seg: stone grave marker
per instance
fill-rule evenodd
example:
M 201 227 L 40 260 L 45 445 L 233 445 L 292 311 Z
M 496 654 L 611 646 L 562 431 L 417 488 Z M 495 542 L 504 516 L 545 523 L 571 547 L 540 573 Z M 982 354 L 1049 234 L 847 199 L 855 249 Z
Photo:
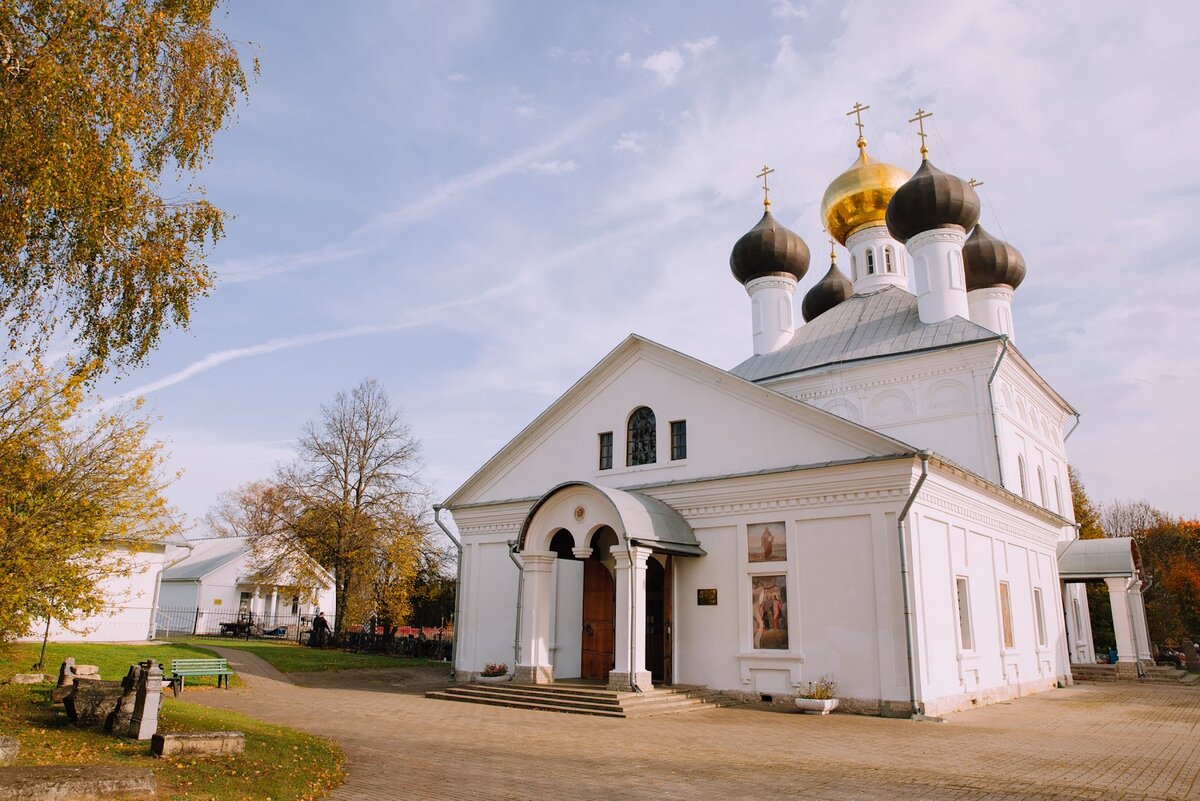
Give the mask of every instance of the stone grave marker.
M 140 663 L 141 671 L 137 680 L 135 705 L 129 728 L 129 735 L 139 740 L 150 740 L 157 730 L 157 719 L 161 697 L 163 672 L 161 666 L 155 660 L 151 659 Z

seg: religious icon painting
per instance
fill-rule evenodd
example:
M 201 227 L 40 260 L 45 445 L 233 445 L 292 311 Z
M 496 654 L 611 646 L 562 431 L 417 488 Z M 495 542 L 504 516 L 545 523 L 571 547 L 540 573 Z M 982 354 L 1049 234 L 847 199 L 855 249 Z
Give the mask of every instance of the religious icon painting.
M 787 620 L 786 575 L 756 575 L 751 577 L 752 608 L 752 637 L 754 649 L 763 649 L 786 650 L 789 646 Z
M 787 545 L 785 527 L 783 522 L 747 524 L 748 561 L 752 563 L 765 562 L 783 562 L 787 560 Z

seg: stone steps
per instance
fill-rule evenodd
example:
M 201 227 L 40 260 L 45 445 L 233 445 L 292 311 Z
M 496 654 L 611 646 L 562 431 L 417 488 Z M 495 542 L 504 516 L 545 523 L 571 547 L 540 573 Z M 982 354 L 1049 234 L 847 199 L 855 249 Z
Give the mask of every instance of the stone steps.
M 1200 685 L 1200 674 L 1191 674 L 1186 671 L 1164 666 L 1144 667 L 1144 676 L 1138 677 L 1134 672 L 1118 671 L 1118 666 L 1104 664 L 1086 665 L 1072 664 L 1071 670 L 1074 680 L 1082 682 L 1130 682 L 1193 686 Z
M 507 683 L 495 684 L 480 683 L 457 685 L 426 693 L 426 698 L 527 709 L 618 718 L 626 718 L 687 712 L 715 708 L 719 705 L 704 688 L 682 687 L 661 687 L 642 693 L 612 691 L 598 685 L 560 683 L 535 685 Z

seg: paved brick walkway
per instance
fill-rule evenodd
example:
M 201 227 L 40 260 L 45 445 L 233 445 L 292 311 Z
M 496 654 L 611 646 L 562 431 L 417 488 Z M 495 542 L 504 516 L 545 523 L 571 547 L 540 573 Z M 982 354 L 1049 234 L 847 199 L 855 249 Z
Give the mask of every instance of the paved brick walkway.
M 256 717 L 333 737 L 348 755 L 349 781 L 330 798 L 375 801 L 410 799 L 714 799 L 1013 799 L 1132 800 L 1200 798 L 1200 689 L 1165 686 L 1081 685 L 953 715 L 943 724 L 840 715 L 823 718 L 738 707 L 655 718 L 616 720 L 496 708 L 425 699 L 421 693 L 441 677 L 440 671 L 415 669 L 358 671 L 333 674 L 294 674 L 295 684 L 247 653 L 222 650 L 240 671 L 246 688 L 222 693 L 197 693 L 187 699 L 239 709 Z

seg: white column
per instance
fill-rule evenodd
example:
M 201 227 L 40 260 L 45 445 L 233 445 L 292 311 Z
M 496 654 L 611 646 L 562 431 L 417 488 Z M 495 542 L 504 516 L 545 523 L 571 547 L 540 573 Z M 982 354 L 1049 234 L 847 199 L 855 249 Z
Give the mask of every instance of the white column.
M 269 623 L 271 627 L 275 627 L 275 623 L 278 613 L 278 587 L 273 587 L 271 593 L 269 609 Z
M 617 601 L 615 628 L 615 669 L 610 673 L 609 689 L 630 690 L 634 684 L 643 691 L 652 689 L 651 675 L 645 668 L 646 563 L 652 552 L 648 548 L 630 547 L 628 554 L 624 545 L 617 545 L 610 548 L 615 560 L 615 589 Z
M 1138 579 L 1128 591 L 1129 607 L 1135 641 L 1135 649 L 1139 660 L 1150 665 L 1155 664 L 1150 649 L 1150 640 L 1142 590 L 1143 582 Z
M 1130 619 L 1130 611 L 1126 589 L 1127 581 L 1124 577 L 1105 578 L 1110 596 L 1114 631 L 1118 653 L 1118 662 L 1129 666 L 1136 662 L 1136 655 Z
M 998 334 L 1006 335 L 1015 343 L 1015 336 L 1012 319 L 1012 309 L 1013 289 L 1005 285 L 978 289 L 968 292 L 968 304 L 970 320 Z
M 553 681 L 553 670 L 550 659 L 549 643 L 550 639 L 550 605 L 552 601 L 552 570 L 556 554 L 552 552 L 524 552 L 519 555 L 524 568 L 522 574 L 523 583 L 521 621 L 520 662 L 514 672 L 514 680 L 523 683 L 549 683 Z
M 908 240 L 907 247 L 914 263 L 915 293 L 918 299 L 918 309 L 920 320 L 928 325 L 958 316 L 969 320 L 969 313 L 962 256 L 962 248 L 967 235 L 960 227 L 934 229 L 917 234 Z
M 856 295 L 894 285 L 909 292 L 909 274 L 907 254 L 904 247 L 890 235 L 885 225 L 874 225 L 859 230 L 848 237 L 845 244 L 851 253 L 851 277 Z
M 795 330 L 794 297 L 797 281 L 792 275 L 772 275 L 753 279 L 746 284 L 745 288 L 751 299 L 753 327 L 753 351 L 756 356 L 776 351 L 789 342 Z

